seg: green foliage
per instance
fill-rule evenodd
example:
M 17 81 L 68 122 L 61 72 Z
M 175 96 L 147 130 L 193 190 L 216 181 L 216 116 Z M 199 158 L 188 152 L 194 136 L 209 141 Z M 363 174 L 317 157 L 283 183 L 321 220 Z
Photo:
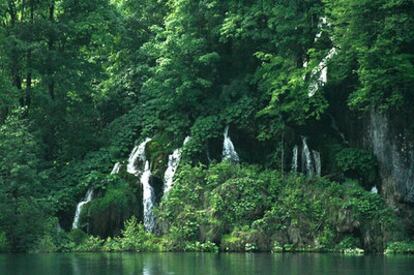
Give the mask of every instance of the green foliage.
M 340 171 L 344 172 L 347 176 L 356 178 L 364 183 L 368 184 L 372 184 L 376 180 L 377 174 L 377 164 L 375 159 L 373 155 L 369 152 L 361 149 L 355 148 L 346 148 L 339 151 L 336 155 L 336 164 Z
M 393 229 L 397 220 L 392 210 L 386 207 L 383 200 L 376 194 L 368 193 L 357 183 L 349 182 L 343 185 L 321 178 L 310 181 L 300 177 L 293 176 L 282 178 L 274 171 L 261 170 L 254 166 L 234 165 L 225 162 L 213 165 L 205 171 L 199 167 L 182 166 L 175 180 L 174 187 L 160 206 L 157 213 L 169 245 L 169 249 L 183 250 L 187 242 L 208 240 L 219 242 L 221 249 L 231 251 L 262 250 L 267 251 L 271 250 L 270 243 L 278 242 L 278 247 L 293 246 L 286 250 L 304 251 L 315 251 L 334 249 L 339 240 L 356 234 L 361 242 L 365 234 L 376 234 L 377 238 L 373 238 L 372 242 L 365 244 L 368 250 L 382 249 L 384 235 L 392 239 L 395 235 Z M 345 247 L 346 243 L 342 243 L 338 245 L 342 249 L 357 247 Z
M 86 233 L 79 229 L 74 229 L 69 232 L 69 237 L 71 241 L 78 245 L 84 242 L 88 237 L 88 235 Z
M 0 4 L 0 176 L 0 246 L 16 251 L 67 251 L 75 248 L 81 251 L 159 250 L 216 251 L 215 244 L 222 242 L 236 251 L 270 250 L 273 243 L 275 251 L 334 249 L 336 245 L 348 250 L 346 239 L 349 234 L 361 241 L 365 236 L 376 236 L 364 249 L 380 250 L 393 234 L 389 233 L 391 225 L 398 222 L 379 196 L 365 192 L 358 184 L 368 188 L 378 181 L 377 164 L 370 152 L 357 148 L 342 148 L 347 140 L 336 141 L 325 121 L 327 111 L 353 125 L 357 112 L 375 108 L 384 112 L 412 117 L 414 74 L 414 3 L 408 0 L 323 0 L 291 1 L 145 0 L 137 1 L 11 0 Z M 184 148 L 180 167 L 174 179 L 174 187 L 156 210 L 162 240 L 145 233 L 137 221 L 129 220 L 120 238 L 123 221 L 133 216 L 141 217 L 141 190 L 135 178 L 122 169 L 119 175 L 108 175 L 113 163 L 125 160 L 136 142 L 147 137 L 153 138 L 147 149 L 153 175 L 161 182 L 168 154 L 180 145 L 187 134 L 193 138 Z M 287 150 L 300 135 L 308 135 L 327 151 L 322 152 L 325 175 L 332 174 L 338 180 L 351 179 L 359 182 L 336 183 L 324 178 L 312 179 L 286 175 Z M 96 191 L 96 198 L 84 208 L 81 219 L 95 235 L 112 236 L 105 241 L 75 230 L 67 235 L 55 233 L 50 218 L 58 215 L 63 227 L 69 229 L 75 205 L 90 186 Z M 258 165 L 233 165 L 229 162 L 215 163 L 220 157 L 223 128 L 229 124 L 241 159 Z M 309 87 L 315 79 L 315 69 L 333 46 L 338 52 L 328 63 L 327 83 L 322 83 L 315 95 L 309 95 Z M 346 123 L 345 135 L 363 135 Z M 350 140 L 350 144 L 358 144 L 359 140 Z M 214 161 L 207 160 L 210 152 Z
M 48 235 L 46 235 L 40 239 L 35 246 L 34 252 L 39 253 L 52 253 L 58 251 L 58 249 L 56 246 L 52 237 Z
M 74 251 L 81 252 L 98 252 L 102 250 L 102 248 L 104 241 L 98 237 L 90 236 L 88 236 L 82 243 L 75 247 Z
M 402 242 L 393 242 L 388 244 L 385 251 L 385 254 L 398 254 L 396 253 L 413 254 L 414 252 L 414 242 L 406 241 Z
M 354 249 L 360 247 L 360 243 L 359 240 L 354 237 L 350 236 L 346 236 L 338 245 L 337 243 L 336 249 L 342 251 L 348 250 L 350 249 Z
M 203 243 L 196 241 L 196 242 L 187 244 L 184 250 L 187 252 L 212 252 L 217 253 L 219 250 L 218 246 L 216 244 L 209 241 Z
M 374 1 L 342 0 L 338 1 L 325 1 L 330 9 L 334 20 L 334 34 L 338 44 L 344 50 L 344 54 L 356 59 L 358 64 L 357 71 L 360 84 L 354 92 L 349 96 L 349 106 L 356 108 L 369 108 L 372 104 L 384 110 L 391 109 L 399 109 L 413 100 L 408 89 L 413 85 L 413 77 L 414 65 L 412 61 L 413 52 L 412 29 L 407 26 L 413 26 L 413 3 L 409 1 L 388 1 L 384 0 Z M 406 29 L 410 31 L 401 31 Z
M 0 252 L 6 252 L 9 248 L 9 246 L 7 238 L 5 233 L 4 232 L 0 232 Z
M 144 251 L 154 251 L 158 249 L 158 248 L 155 242 L 155 236 L 150 233 L 146 232 L 143 225 L 138 223 L 137 218 L 133 217 L 125 222 L 125 229 L 123 230 L 121 238 L 119 240 L 121 247 L 122 251 L 137 251 L 135 252 Z

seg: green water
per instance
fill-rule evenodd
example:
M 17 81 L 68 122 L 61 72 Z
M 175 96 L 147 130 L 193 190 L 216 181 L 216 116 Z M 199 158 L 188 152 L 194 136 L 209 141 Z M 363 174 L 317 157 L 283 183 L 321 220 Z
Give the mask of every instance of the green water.
M 15 254 L 0 255 L 0 274 L 44 275 L 59 274 L 134 274 L 155 275 L 162 274 L 181 275 L 185 274 L 210 275 L 222 275 L 271 274 L 321 274 L 325 275 L 352 274 L 394 274 L 399 275 L 414 274 L 414 256 L 382 256 L 378 255 L 362 256 L 350 256 L 326 254 L 227 254 L 165 253 L 161 254 L 155 253 L 147 253 L 99 254 L 92 253 L 88 254 L 41 254 L 37 255 Z

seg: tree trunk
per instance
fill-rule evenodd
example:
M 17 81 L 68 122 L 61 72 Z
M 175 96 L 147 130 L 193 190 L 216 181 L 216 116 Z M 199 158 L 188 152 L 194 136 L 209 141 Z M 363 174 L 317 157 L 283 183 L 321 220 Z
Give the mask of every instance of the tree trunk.
M 29 48 L 27 51 L 27 69 L 26 84 L 25 105 L 29 108 L 31 103 L 31 98 L 32 78 L 32 51 L 31 47 L 33 26 L 34 22 L 34 0 L 30 0 L 30 29 L 31 31 L 29 39 Z
M 19 53 L 17 50 L 17 44 L 13 43 L 12 47 L 11 56 L 11 63 L 10 61 L 11 69 L 10 67 L 12 82 L 13 84 L 17 89 L 19 93 L 20 97 L 19 101 L 21 106 L 24 106 L 24 95 L 22 89 L 22 79 L 20 75 L 19 57 Z M 12 30 L 15 27 L 17 19 L 17 14 L 15 5 L 13 1 L 9 0 L 8 3 L 8 10 L 10 17 Z
M 50 1 L 49 10 L 49 19 L 51 26 L 50 31 L 49 29 L 48 50 L 49 51 L 48 58 L 48 65 L 47 63 L 48 69 L 47 73 L 48 75 L 48 91 L 51 98 L 53 101 L 55 98 L 55 83 L 53 74 L 54 60 L 52 56 L 53 56 L 54 44 L 54 31 L 53 26 L 54 22 L 55 2 L 56 1 L 52 0 Z

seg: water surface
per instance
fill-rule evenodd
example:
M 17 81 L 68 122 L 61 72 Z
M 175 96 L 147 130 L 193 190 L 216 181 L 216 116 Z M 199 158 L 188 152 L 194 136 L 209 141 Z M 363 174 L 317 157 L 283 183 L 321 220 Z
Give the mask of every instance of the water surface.
M 238 254 L 180 253 L 85 253 L 83 254 L 6 254 L 0 255 L 0 274 L 44 275 L 59 274 L 72 274 L 76 275 L 85 274 L 134 274 L 155 275 L 162 274 L 181 275 L 186 274 L 209 275 L 216 275 L 279 274 L 283 275 L 288 274 L 348 275 L 357 274 L 394 274 L 403 275 L 414 274 L 414 256 L 397 255 L 393 256 L 372 255 L 364 256 L 350 256 L 331 254 Z

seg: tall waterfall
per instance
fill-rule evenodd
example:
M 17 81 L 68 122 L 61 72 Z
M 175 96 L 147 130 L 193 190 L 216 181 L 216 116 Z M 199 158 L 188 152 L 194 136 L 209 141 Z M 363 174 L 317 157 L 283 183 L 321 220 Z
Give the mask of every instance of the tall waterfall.
M 292 151 L 292 159 L 291 172 L 296 173 L 297 173 L 298 169 L 298 150 L 299 150 L 297 145 L 295 145 Z
M 180 160 L 181 160 L 182 148 L 177 148 L 179 149 L 175 149 L 171 155 L 169 155 L 168 160 L 168 165 L 166 170 L 164 174 L 164 195 L 169 192 L 172 187 L 173 183 L 173 178 L 175 174 L 179 164 Z M 188 135 L 183 142 L 183 146 L 191 139 Z
M 155 201 L 155 194 L 150 182 L 151 175 L 150 164 L 146 157 L 145 150 L 147 143 L 151 141 L 151 138 L 146 138 L 142 143 L 137 146 L 135 146 L 128 159 L 127 172 L 136 176 L 140 176 L 140 182 L 143 188 L 143 197 L 144 219 L 144 226 L 147 231 L 152 232 L 155 226 L 155 218 L 152 211 Z M 142 164 L 144 164 L 143 171 L 142 168 Z M 136 162 L 139 161 L 139 163 Z
M 307 143 L 307 139 L 306 137 L 302 137 L 302 170 L 305 174 L 309 176 L 313 176 L 313 172 L 312 156 L 309 148 Z
M 222 151 L 223 160 L 229 160 L 233 162 L 239 162 L 240 160 L 238 155 L 234 147 L 234 145 L 230 138 L 229 133 L 229 126 L 226 126 L 224 133 L 223 152 Z
M 155 200 L 155 196 L 154 191 L 151 185 L 150 184 L 151 173 L 149 161 L 146 161 L 144 170 L 141 176 L 140 181 L 143 187 L 143 196 L 144 218 L 144 228 L 149 232 L 153 232 L 155 225 L 155 218 L 153 214 L 153 208 Z
M 78 203 L 76 209 L 74 220 L 73 219 L 72 229 L 78 229 L 79 227 L 80 216 L 83 206 L 91 201 L 93 197 L 93 188 L 89 188 L 83 200 Z
M 144 163 L 146 159 L 145 154 L 145 150 L 147 143 L 151 141 L 151 138 L 146 138 L 145 141 L 138 145 L 134 147 L 129 157 L 127 167 L 127 172 L 134 175 L 138 176 L 138 175 L 141 171 L 137 168 L 136 161 L 139 160 Z

